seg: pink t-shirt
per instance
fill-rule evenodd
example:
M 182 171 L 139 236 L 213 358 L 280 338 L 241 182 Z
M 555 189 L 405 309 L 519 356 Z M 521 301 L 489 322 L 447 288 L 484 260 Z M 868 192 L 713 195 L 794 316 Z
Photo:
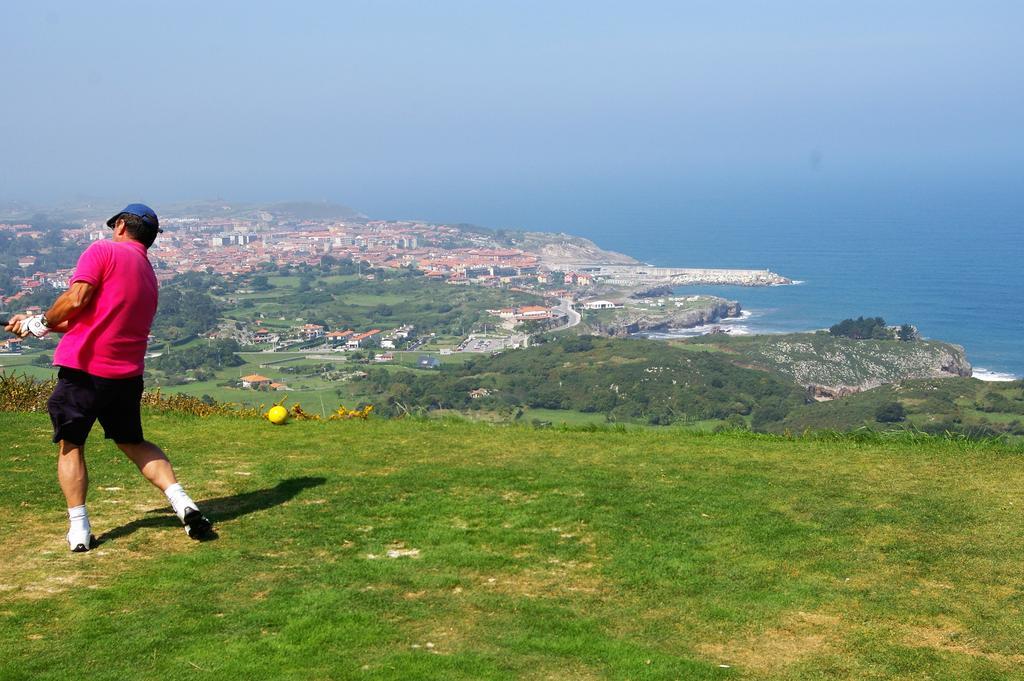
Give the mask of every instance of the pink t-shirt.
M 54 355 L 54 365 L 82 370 L 93 375 L 106 378 L 124 378 L 142 375 L 147 342 L 158 301 L 158 284 L 144 245 L 135 241 L 118 242 L 104 240 L 92 243 L 79 258 L 71 283 L 86 282 L 96 287 L 90 303 L 70 320 L 68 330 L 61 339 Z

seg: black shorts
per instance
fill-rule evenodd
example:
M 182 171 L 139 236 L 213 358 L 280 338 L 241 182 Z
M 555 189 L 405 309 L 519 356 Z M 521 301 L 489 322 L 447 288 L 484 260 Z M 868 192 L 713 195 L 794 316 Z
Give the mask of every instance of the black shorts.
M 142 376 L 119 379 L 100 378 L 79 370 L 60 367 L 57 384 L 47 404 L 54 431 L 53 439 L 55 443 L 65 440 L 83 446 L 93 425 L 98 418 L 106 437 L 120 444 L 136 444 L 143 441 L 140 407 L 143 385 Z

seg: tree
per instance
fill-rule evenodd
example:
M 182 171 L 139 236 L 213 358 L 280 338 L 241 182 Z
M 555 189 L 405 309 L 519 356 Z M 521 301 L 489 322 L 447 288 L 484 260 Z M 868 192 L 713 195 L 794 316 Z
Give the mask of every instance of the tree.
M 205 369 L 212 372 L 222 368 L 239 366 L 245 363 L 237 354 L 241 349 L 237 342 L 233 340 L 217 340 L 210 343 L 204 343 L 180 349 L 173 349 L 152 360 L 149 364 L 154 369 L 169 372 L 182 373 L 190 370 Z
M 880 406 L 877 410 L 875 416 L 875 420 L 880 423 L 895 423 L 905 421 L 906 417 L 905 409 L 900 402 L 893 402 Z
M 207 331 L 216 325 L 219 314 L 219 307 L 212 297 L 201 291 L 189 288 L 182 288 L 172 284 L 161 291 L 158 312 L 153 324 L 153 335 L 174 341 L 184 339 Z
M 759 407 L 752 412 L 751 424 L 751 428 L 756 431 L 764 431 L 771 425 L 781 422 L 787 416 L 787 410 L 783 404 L 770 404 Z
M 829 328 L 829 332 L 835 336 L 841 336 L 856 339 L 891 339 L 893 335 L 886 325 L 885 321 L 882 317 L 866 318 L 861 316 L 856 319 L 845 319 Z
M 584 352 L 592 350 L 594 346 L 593 342 L 594 336 L 585 335 L 566 339 L 561 344 L 565 352 L 569 353 L 578 352 Z
M 914 340 L 917 335 L 916 330 L 911 324 L 904 324 L 899 327 L 897 334 L 900 341 L 908 342 Z

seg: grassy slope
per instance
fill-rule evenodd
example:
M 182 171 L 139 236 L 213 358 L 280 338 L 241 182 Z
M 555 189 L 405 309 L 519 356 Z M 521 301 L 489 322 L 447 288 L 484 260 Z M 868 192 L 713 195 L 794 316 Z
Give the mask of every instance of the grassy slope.
M 469 402 L 468 391 L 483 386 L 495 392 L 473 404 L 473 408 L 492 409 L 515 403 L 537 408 L 577 410 L 584 413 L 609 414 L 618 422 L 677 424 L 744 413 L 763 406 L 780 404 L 784 409 L 804 402 L 805 391 L 778 377 L 763 372 L 735 366 L 719 353 L 691 352 L 659 341 L 580 337 L 486 357 L 458 369 L 409 384 L 407 402 L 424 407 L 437 403 L 449 408 L 464 408 Z M 394 395 L 405 385 L 385 388 Z
M 231 319 L 248 323 L 254 328 L 260 326 L 281 330 L 292 328 L 302 320 L 324 320 L 333 328 L 351 328 L 361 331 L 374 327 L 387 330 L 403 324 L 414 324 L 418 333 L 453 333 L 463 335 L 482 322 L 492 325 L 496 321 L 486 313 L 486 309 L 518 305 L 543 303 L 540 296 L 515 291 L 474 287 L 453 286 L 420 278 L 402 278 L 368 281 L 349 276 L 333 276 L 314 278 L 309 292 L 298 291 L 299 276 L 272 276 L 267 279 L 275 289 L 233 296 L 245 304 L 232 307 L 229 314 Z
M 950 377 L 950 378 L 907 381 L 900 384 L 883 386 L 835 400 L 802 406 L 790 413 L 778 429 L 788 429 L 793 432 L 822 429 L 851 430 L 863 427 L 875 429 L 915 427 L 921 429 L 933 428 L 954 430 L 1018 425 L 1024 421 L 1024 382 L 986 382 L 972 378 Z M 878 408 L 897 401 L 905 407 L 908 421 L 898 424 L 880 424 L 875 419 Z M 977 406 L 990 406 L 989 411 L 980 411 Z M 992 411 L 994 407 L 1005 411 Z
M 795 441 L 734 435 L 698 436 L 665 431 L 567 432 L 444 422 L 294 423 L 279 429 L 260 422 L 160 414 L 147 416 L 148 435 L 165 446 L 192 492 L 217 520 L 221 538 L 201 546 L 188 542 L 153 490 L 97 435 L 91 440 L 92 516 L 103 546 L 85 555 L 64 551 L 62 500 L 54 480 L 46 416 L 3 413 L 0 422 L 7 444 L 0 455 L 4 525 L 0 570 L 0 678 L 64 679 L 69 669 L 87 679 L 248 678 L 318 679 L 643 678 L 1022 678 L 1024 522 L 1019 495 L 1024 483 L 1019 451 L 939 442 L 922 445 Z M 419 549 L 419 558 L 385 558 L 388 549 Z

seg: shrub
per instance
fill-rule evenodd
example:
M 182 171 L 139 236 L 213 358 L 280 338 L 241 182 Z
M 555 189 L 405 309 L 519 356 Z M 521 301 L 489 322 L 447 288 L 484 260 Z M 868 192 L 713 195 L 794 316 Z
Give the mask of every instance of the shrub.
M 37 412 L 46 410 L 46 402 L 56 383 L 55 379 L 40 381 L 26 375 L 0 373 L 0 411 L 14 411 Z
M 0 373 L 0 411 L 19 412 L 38 412 L 46 410 L 46 403 L 56 383 L 56 379 L 38 380 L 30 376 Z M 157 410 L 184 413 L 200 416 L 219 415 L 228 415 L 242 417 L 262 417 L 262 409 L 244 407 L 231 403 L 220 403 L 201 399 L 181 394 L 163 395 L 158 388 L 156 391 L 146 391 L 142 398 L 142 405 Z
M 756 408 L 752 413 L 751 426 L 754 431 L 765 431 L 769 425 L 781 422 L 787 416 L 787 409 L 780 405 L 767 405 Z
M 904 421 L 906 418 L 906 413 L 904 408 L 900 402 L 892 402 L 880 406 L 876 411 L 875 416 L 875 420 L 880 423 L 895 423 Z
M 859 317 L 855 319 L 846 319 L 830 327 L 829 332 L 835 336 L 841 336 L 856 339 L 893 339 L 893 333 L 888 328 L 883 318 L 879 317 L 869 318 Z

